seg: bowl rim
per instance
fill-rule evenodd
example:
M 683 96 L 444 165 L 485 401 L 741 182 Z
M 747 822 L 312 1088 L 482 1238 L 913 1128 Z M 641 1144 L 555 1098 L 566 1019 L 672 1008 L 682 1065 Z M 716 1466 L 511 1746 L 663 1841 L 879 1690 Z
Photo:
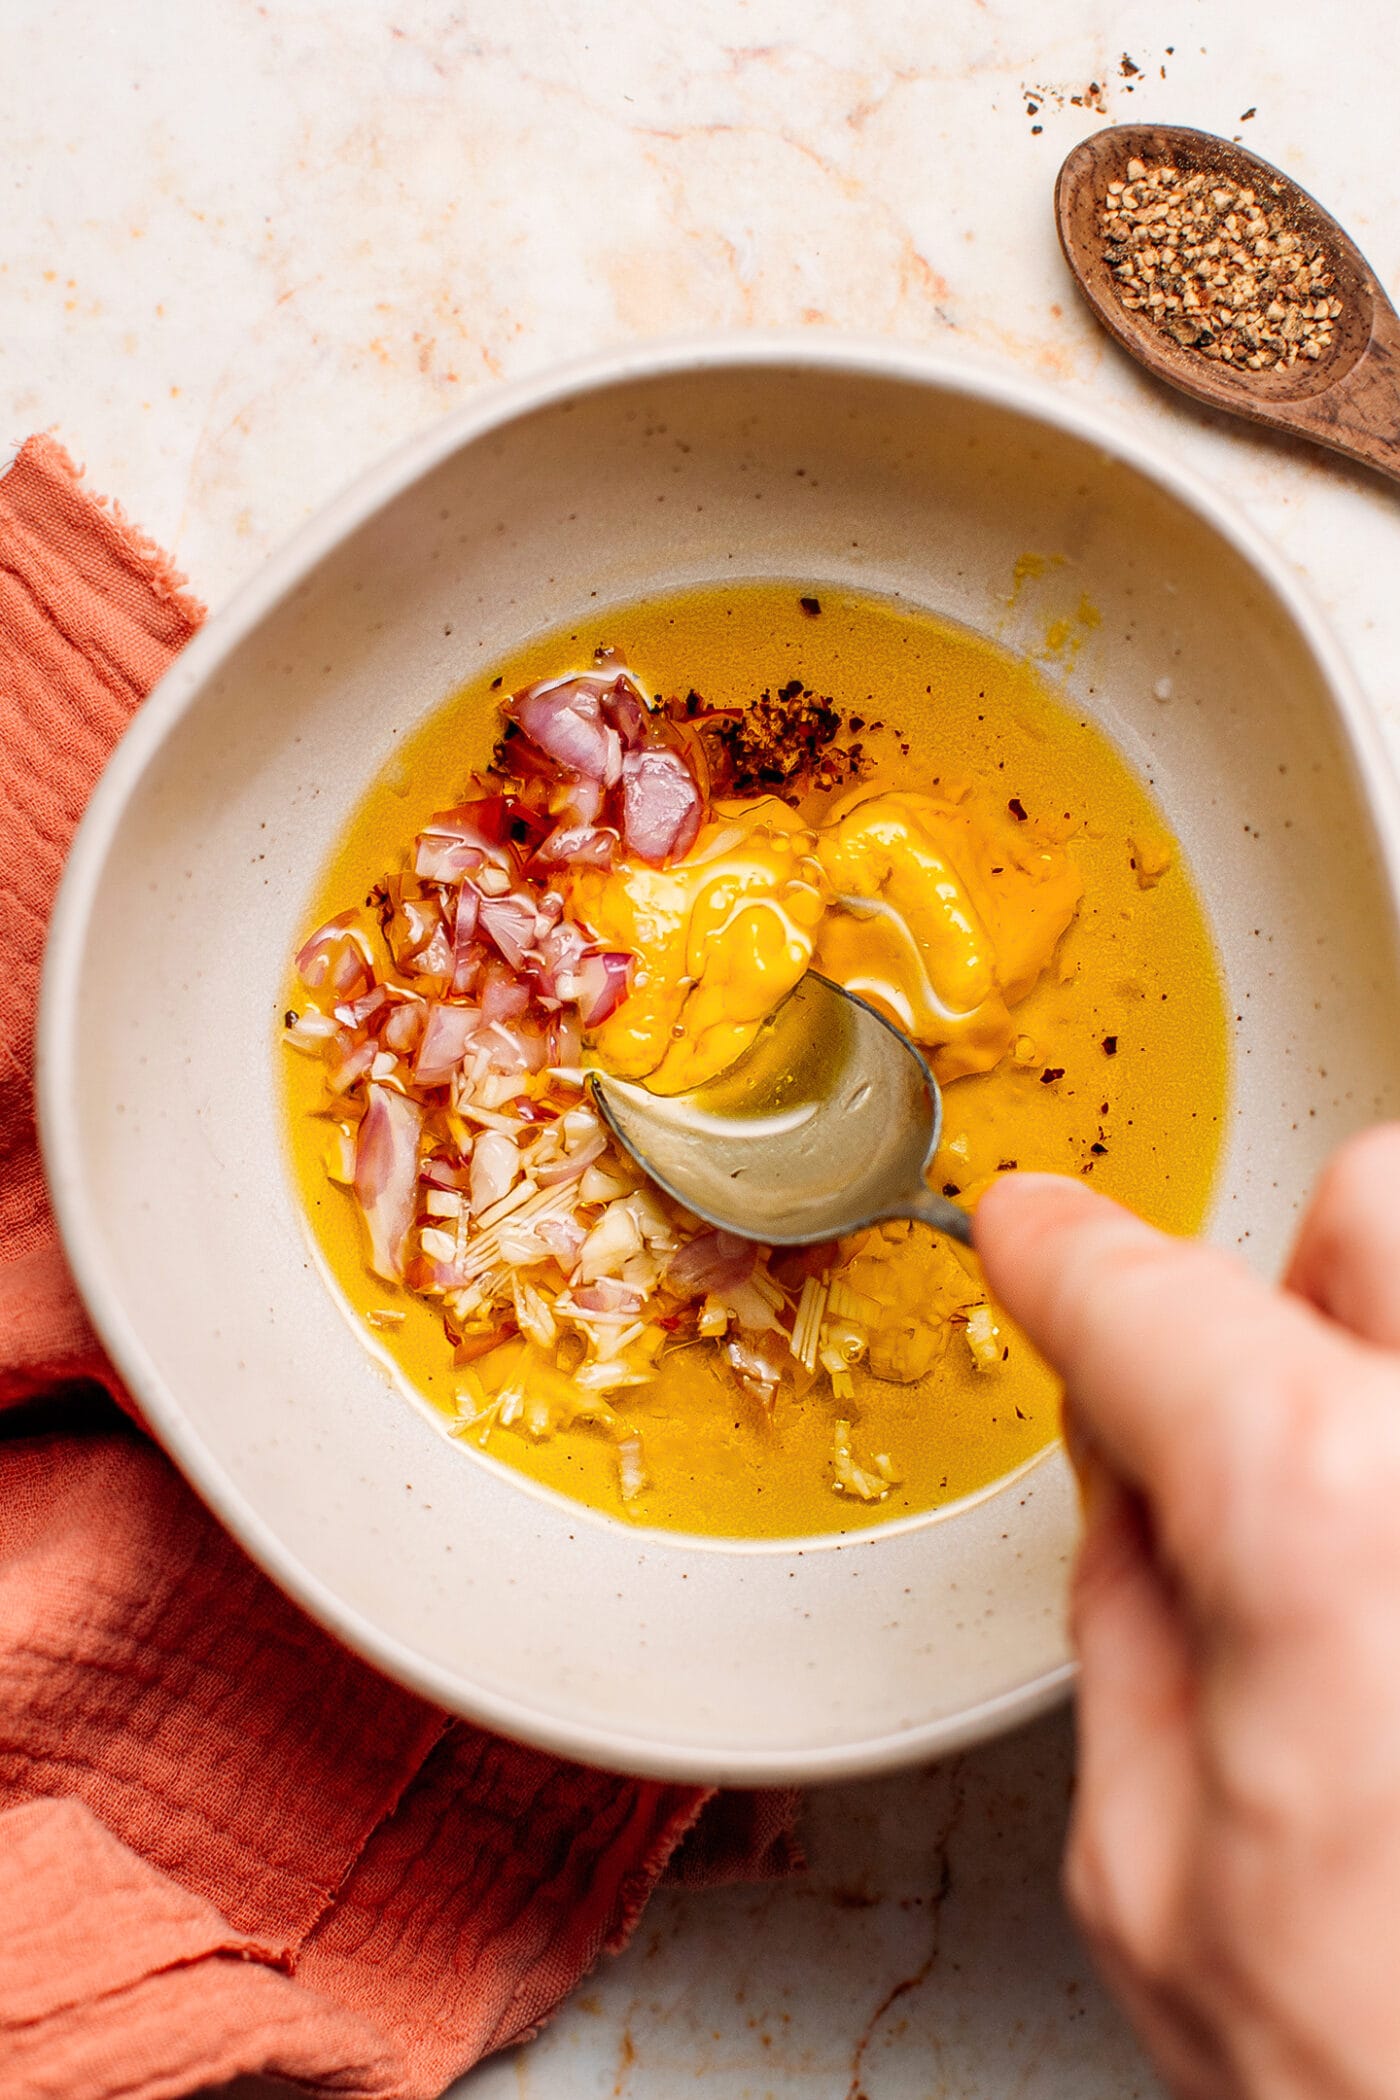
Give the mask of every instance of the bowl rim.
M 832 376 L 897 381 L 976 400 L 1079 439 L 1145 476 L 1224 538 L 1286 608 L 1321 676 L 1389 890 L 1391 945 L 1400 954 L 1400 781 L 1375 714 L 1304 578 L 1228 497 L 1125 422 L 1027 375 L 926 348 L 857 336 L 782 330 L 713 333 L 634 343 L 550 366 L 497 386 L 395 447 L 324 504 L 265 559 L 197 633 L 137 710 L 98 782 L 69 850 L 47 936 L 36 1033 L 36 1104 L 41 1149 L 54 1215 L 74 1280 L 104 1346 L 162 1446 L 211 1511 L 269 1577 L 320 1625 L 382 1673 L 433 1703 L 493 1730 L 575 1760 L 666 1780 L 752 1785 L 833 1780 L 883 1772 L 948 1754 L 1031 1719 L 1060 1702 L 1075 1681 L 1076 1664 L 1065 1661 L 956 1715 L 868 1739 L 804 1751 L 688 1746 L 578 1720 L 471 1684 L 376 1626 L 288 1551 L 187 1421 L 176 1392 L 161 1378 L 108 1279 L 76 1134 L 76 1016 L 82 960 L 106 860 L 137 784 L 165 739 L 233 650 L 345 539 L 455 453 L 524 415 L 636 382 L 708 371 L 800 367 Z

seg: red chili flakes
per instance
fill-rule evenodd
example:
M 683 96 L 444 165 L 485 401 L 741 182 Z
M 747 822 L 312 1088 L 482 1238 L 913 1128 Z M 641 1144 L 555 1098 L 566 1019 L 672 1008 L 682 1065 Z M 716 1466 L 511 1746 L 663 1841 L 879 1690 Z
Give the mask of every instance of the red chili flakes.
M 1065 1068 L 1046 1067 L 1040 1074 L 1040 1083 L 1044 1085 L 1053 1083 L 1065 1077 Z
M 855 732 L 855 718 L 845 716 L 829 697 L 818 695 L 795 676 L 775 691 L 767 688 L 745 708 L 711 708 L 695 690 L 664 703 L 669 718 L 687 723 L 700 735 L 714 794 L 743 796 L 768 792 L 794 801 L 815 790 L 830 790 L 865 777 L 872 762 Z
M 1027 821 L 1027 812 L 1019 798 L 1012 797 L 1007 804 L 1008 809 L 1018 822 L 1023 823 Z
M 1103 1039 L 1102 1046 L 1104 1053 L 1111 1058 L 1116 1055 L 1118 1050 L 1118 1037 L 1114 1035 L 1108 1035 Z
M 822 610 L 820 600 L 814 596 L 801 596 L 798 601 L 801 611 L 809 617 L 815 617 L 820 615 Z

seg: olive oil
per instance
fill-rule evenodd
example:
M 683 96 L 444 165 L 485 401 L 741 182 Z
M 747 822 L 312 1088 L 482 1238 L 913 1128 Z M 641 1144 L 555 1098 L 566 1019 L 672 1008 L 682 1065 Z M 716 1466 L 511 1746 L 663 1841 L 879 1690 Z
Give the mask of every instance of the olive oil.
M 1016 1010 L 1017 1042 L 997 1069 L 949 1082 L 935 1182 L 965 1197 L 1011 1166 L 1077 1175 L 1168 1229 L 1187 1233 L 1202 1223 L 1223 1140 L 1228 1078 L 1227 1011 L 1201 901 L 1150 792 L 1107 738 L 1072 709 L 1035 667 L 986 639 L 907 604 L 808 585 L 764 583 L 701 589 L 594 616 L 539 637 L 467 683 L 413 736 L 365 797 L 308 907 L 307 925 L 332 915 L 394 868 L 429 815 L 460 800 L 496 738 L 498 694 L 590 660 L 595 647 L 618 648 L 649 693 L 698 691 L 711 706 L 738 707 L 795 679 L 859 718 L 870 787 L 913 789 L 960 783 L 1064 843 L 1083 877 L 1084 898 L 1046 973 Z M 1002 1320 L 1000 1361 L 983 1369 L 957 1326 L 923 1377 L 901 1384 L 855 1367 L 856 1402 L 836 1403 L 821 1379 L 800 1402 L 785 1393 L 771 1415 L 734 1387 L 709 1348 L 690 1345 L 663 1356 L 656 1382 L 621 1395 L 618 1408 L 642 1435 L 651 1486 L 624 1510 L 613 1444 L 583 1425 L 536 1444 L 511 1428 L 491 1428 L 483 1448 L 542 1484 L 628 1521 L 719 1536 L 782 1537 L 862 1528 L 975 1493 L 1031 1458 L 1058 1434 L 1058 1386 L 1024 1341 Z M 366 1341 L 402 1385 L 455 1422 L 458 1382 L 439 1312 L 367 1271 L 353 1199 L 325 1177 L 320 1064 L 284 1052 L 291 1163 L 323 1269 Z M 899 1482 L 878 1506 L 835 1492 L 830 1458 L 836 1420 L 850 1415 L 861 1451 L 889 1453 Z M 889 1249 L 917 1280 L 921 1247 Z

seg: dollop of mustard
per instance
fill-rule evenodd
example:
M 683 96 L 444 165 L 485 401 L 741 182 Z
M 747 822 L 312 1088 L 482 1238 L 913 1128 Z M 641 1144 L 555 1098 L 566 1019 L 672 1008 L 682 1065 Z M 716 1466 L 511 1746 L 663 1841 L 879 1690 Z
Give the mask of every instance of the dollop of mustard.
M 752 1044 L 762 1024 L 811 965 L 868 1000 L 927 1051 L 940 1081 L 990 1069 L 1007 1053 L 1016 1033 L 1010 1009 L 1032 989 L 1079 906 L 1083 882 L 1067 852 L 1031 826 L 955 788 L 937 792 L 863 791 L 838 806 L 827 823 L 814 831 L 777 799 L 719 804 L 688 856 L 665 870 L 633 862 L 575 874 L 570 912 L 601 941 L 636 955 L 631 991 L 617 1011 L 592 1034 L 592 1052 L 606 1069 L 665 1094 L 680 1093 L 719 1075 Z
M 805 973 L 828 901 L 811 831 L 780 801 L 768 798 L 748 804 L 719 804 L 688 855 L 667 869 L 626 862 L 608 870 L 582 870 L 573 880 L 570 911 L 605 944 L 631 950 L 636 955 L 631 988 L 619 1010 L 592 1033 L 592 1051 L 605 1069 L 667 1095 L 686 1091 L 723 1071 L 751 1045 L 761 1025 Z
M 1080 905 L 1083 878 L 1062 845 L 1048 841 L 1027 821 L 956 788 L 940 794 L 888 790 L 854 798 L 817 835 L 817 854 L 834 896 L 816 944 L 816 967 L 878 1008 L 925 1049 L 941 1082 L 994 1067 L 1010 1049 L 1016 1032 L 1010 1009 L 1031 991 Z

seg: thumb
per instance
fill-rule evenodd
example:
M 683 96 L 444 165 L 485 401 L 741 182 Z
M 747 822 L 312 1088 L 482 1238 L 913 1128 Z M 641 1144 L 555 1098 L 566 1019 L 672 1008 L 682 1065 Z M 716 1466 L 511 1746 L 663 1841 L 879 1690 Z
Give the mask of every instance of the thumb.
M 1216 1560 L 1212 1523 L 1231 1494 L 1248 1492 L 1262 1456 L 1288 1427 L 1288 1395 L 1307 1383 L 1345 1385 L 1354 1347 L 1298 1299 L 1271 1290 L 1220 1249 L 1160 1233 L 1118 1205 L 1060 1177 L 1014 1174 L 991 1185 L 977 1207 L 974 1235 L 992 1290 L 1064 1379 L 1072 1417 L 1121 1479 L 1144 1495 L 1173 1561 Z

